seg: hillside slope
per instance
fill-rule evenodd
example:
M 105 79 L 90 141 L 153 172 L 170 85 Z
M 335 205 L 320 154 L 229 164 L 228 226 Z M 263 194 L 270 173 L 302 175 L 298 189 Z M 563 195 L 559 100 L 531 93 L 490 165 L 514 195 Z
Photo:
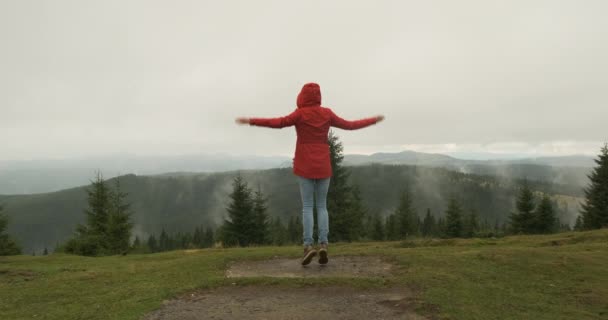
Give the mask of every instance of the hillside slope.
M 141 319 L 145 314 L 163 307 L 168 299 L 180 298 L 191 304 L 196 302 L 197 293 L 212 288 L 232 289 L 235 294 L 248 288 L 281 290 L 283 299 L 294 299 L 294 289 L 344 287 L 351 291 L 364 290 L 366 295 L 386 288 L 406 290 L 413 293 L 403 307 L 427 315 L 432 319 L 457 319 L 461 320 L 490 319 L 514 320 L 527 319 L 550 320 L 585 320 L 606 319 L 608 312 L 608 245 L 608 229 L 586 232 L 574 232 L 542 236 L 519 236 L 500 239 L 466 239 L 420 240 L 404 242 L 379 242 L 332 245 L 331 257 L 357 257 L 375 255 L 394 265 L 392 275 L 381 277 L 357 274 L 341 277 L 307 278 L 274 278 L 254 277 L 235 279 L 225 278 L 225 272 L 234 262 L 265 261 L 279 257 L 293 259 L 295 265 L 302 249 L 298 246 L 190 250 L 144 255 L 134 255 L 94 258 L 55 254 L 43 257 L 19 256 L 0 258 L 0 319 Z M 230 308 L 241 305 L 237 296 Z M 274 303 L 267 308 L 278 308 L 286 304 Z M 288 304 L 286 312 L 295 309 Z
M 428 207 L 434 216 L 443 216 L 447 199 L 453 195 L 461 201 L 467 211 L 473 210 L 479 215 L 481 222 L 486 221 L 491 225 L 505 222 L 513 207 L 513 200 L 516 193 L 517 181 L 495 177 L 460 173 L 438 168 L 406 166 L 370 165 L 350 168 L 352 182 L 360 188 L 363 201 L 370 214 L 379 214 L 385 216 L 394 210 L 401 192 L 406 186 L 412 192 L 415 206 L 422 216 Z M 129 175 L 121 177 L 121 186 L 129 194 L 128 201 L 132 203 L 134 227 L 134 233 L 145 238 L 151 233 L 158 234 L 163 228 L 170 232 L 189 231 L 200 225 L 218 227 L 226 215 L 225 208 L 232 188 L 231 183 L 237 172 L 225 172 L 210 174 L 198 174 L 180 173 L 155 176 L 141 176 Z M 26 252 L 41 251 L 46 247 L 53 248 L 71 236 L 77 224 L 83 222 L 86 199 L 85 186 L 51 193 L 28 195 L 0 196 L 0 203 L 5 205 L 5 211 L 11 220 L 9 230 L 25 248 Z M 253 189 L 260 188 L 268 198 L 269 215 L 281 218 L 285 221 L 301 213 L 298 185 L 290 169 L 273 169 L 261 171 L 241 171 L 240 173 Z M 578 204 L 581 190 L 576 187 L 536 182 L 531 185 L 535 190 L 553 195 L 562 221 L 566 223 L 572 223 L 578 210 Z

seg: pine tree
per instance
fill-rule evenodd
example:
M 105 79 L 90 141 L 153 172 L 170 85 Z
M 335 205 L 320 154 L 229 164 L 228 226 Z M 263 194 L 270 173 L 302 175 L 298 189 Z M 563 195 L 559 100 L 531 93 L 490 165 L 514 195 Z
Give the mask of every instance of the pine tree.
M 106 185 L 100 171 L 98 172 L 95 181 L 92 182 L 91 188 L 86 190 L 88 197 L 89 208 L 85 210 L 87 217 L 87 226 L 90 233 L 96 235 L 105 235 L 111 209 L 110 204 L 111 191 L 109 189 Z
M 95 180 L 91 182 L 91 187 L 86 190 L 87 195 L 88 207 L 85 211 L 86 219 L 86 225 L 78 225 L 76 232 L 76 236 L 67 242 L 66 247 L 66 252 L 80 255 L 91 256 L 101 255 L 110 253 L 109 249 L 110 245 L 109 240 L 108 225 L 112 208 L 111 197 L 111 191 L 106 185 L 101 173 L 97 172 Z
M 277 217 L 272 220 L 270 227 L 271 243 L 274 245 L 281 246 L 287 243 L 288 241 L 288 235 L 286 227 L 283 224 L 280 219 L 280 218 Z
M 0 205 L 0 256 L 15 255 L 21 254 L 21 250 L 14 240 L 6 233 L 5 233 L 8 226 L 8 218 L 2 213 L 3 209 Z
M 159 251 L 158 243 L 154 235 L 150 235 L 148 239 L 147 244 L 148 248 L 151 253 L 154 253 Z
M 225 246 L 247 246 L 255 242 L 256 224 L 256 219 L 254 211 L 254 205 L 250 188 L 239 174 L 233 181 L 233 190 L 230 196 L 231 201 L 229 205 L 226 209 L 228 212 L 228 219 L 224 220 L 224 225 L 222 229 L 222 240 Z
M 192 239 L 192 243 L 193 243 L 195 247 L 200 248 L 204 247 L 203 242 L 203 234 L 202 227 L 196 227 Z
M 43 253 L 44 256 L 47 256 L 49 253 L 47 248 L 45 246 Z
M 417 215 L 412 207 L 412 200 L 409 192 L 406 188 L 402 193 L 400 199 L 399 205 L 395 211 L 395 215 L 397 219 L 398 227 L 398 237 L 405 240 L 408 235 L 410 236 L 415 234 L 417 229 Z
M 436 225 L 435 218 L 431 215 L 430 208 L 427 208 L 427 211 L 422 224 L 421 232 L 423 237 L 430 237 L 434 235 L 434 230 L 436 229 Z
M 578 215 L 575 223 L 574 230 L 577 231 L 582 231 L 584 229 L 583 226 L 583 220 L 582 215 Z
M 385 240 L 385 230 L 383 222 L 380 216 L 381 215 L 376 214 L 373 218 L 373 231 L 371 236 L 372 240 L 378 241 L 382 241 Z
M 590 179 L 590 183 L 588 187 L 584 189 L 586 199 L 582 206 L 581 212 L 583 219 L 583 229 L 596 229 L 606 227 L 608 227 L 608 144 L 605 144 L 601 150 L 601 153 L 595 161 L 598 166 L 594 168 L 592 172 L 588 177 Z
M 170 240 L 169 236 L 165 230 L 163 228 L 159 237 L 158 249 L 162 252 L 171 250 L 172 248 L 171 240 Z
M 131 236 L 131 232 L 133 225 L 130 221 L 130 205 L 126 200 L 128 194 L 122 191 L 120 185 L 120 179 L 116 177 L 114 190 L 111 191 L 109 196 L 110 208 L 107 224 L 107 229 L 105 233 L 107 238 L 108 248 L 109 253 L 115 254 L 128 252 L 129 247 L 129 243 Z
M 477 215 L 474 211 L 469 214 L 466 217 L 464 225 L 464 229 L 463 236 L 467 238 L 471 238 L 475 236 L 479 230 L 479 224 Z
M 534 229 L 534 211 L 535 207 L 534 200 L 534 196 L 528 184 L 527 180 L 524 181 L 520 189 L 516 203 L 517 212 L 511 215 L 511 226 L 512 232 L 516 234 L 521 233 L 528 234 L 533 233 Z
M 385 229 L 386 239 L 390 241 L 400 240 L 400 230 L 397 216 L 395 214 L 391 214 L 386 218 Z
M 328 137 L 328 141 L 330 152 L 330 157 L 332 169 L 332 174 L 327 200 L 327 207 L 328 209 L 332 241 L 351 241 L 353 234 L 350 227 L 359 224 L 350 216 L 352 195 L 352 189 L 348 183 L 349 174 L 346 168 L 342 166 L 343 158 L 343 146 L 336 135 L 331 130 Z
M 205 248 L 209 248 L 213 246 L 215 241 L 214 239 L 215 239 L 214 231 L 211 227 L 207 227 L 203 237 L 203 247 Z
M 139 236 L 136 236 L 131 247 L 132 247 L 133 250 L 137 250 L 140 249 L 142 245 Z
M 552 233 L 556 231 L 556 226 L 559 226 L 559 223 L 555 216 L 554 209 L 550 199 L 547 195 L 544 195 L 535 212 L 534 217 L 534 232 L 546 234 L 547 233 Z
M 463 231 L 462 214 L 462 210 L 457 200 L 453 196 L 449 201 L 448 207 L 446 213 L 446 235 L 451 238 L 460 237 L 462 236 Z
M 253 201 L 254 225 L 255 223 L 254 230 L 252 230 L 252 235 L 251 244 L 265 244 L 270 242 L 269 235 L 269 219 L 267 213 L 267 206 L 266 204 L 267 200 L 262 193 L 259 187 L 255 194 Z
M 303 229 L 301 217 L 299 215 L 297 216 L 292 216 L 288 223 L 287 228 L 288 241 L 293 244 L 297 244 L 302 242 L 302 239 Z
M 433 233 L 433 236 L 441 238 L 443 238 L 447 236 L 447 228 L 446 221 L 444 218 L 440 217 L 441 218 L 437 219 L 436 227 Z
M 363 220 L 363 226 L 361 235 L 360 239 L 371 240 L 374 232 L 374 215 L 366 214 Z
M 363 221 L 366 214 L 366 210 L 363 205 L 360 190 L 358 186 L 351 186 L 351 194 L 350 211 L 349 209 L 350 217 L 350 221 L 348 231 L 348 236 L 342 240 L 349 241 L 354 241 L 359 239 L 363 236 L 364 232 L 364 228 Z

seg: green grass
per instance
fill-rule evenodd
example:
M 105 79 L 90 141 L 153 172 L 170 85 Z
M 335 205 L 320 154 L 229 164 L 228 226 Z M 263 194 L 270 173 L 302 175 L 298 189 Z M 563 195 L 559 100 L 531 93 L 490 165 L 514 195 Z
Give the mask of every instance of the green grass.
M 442 319 L 608 319 L 608 229 L 590 232 L 566 233 L 547 236 L 520 236 L 501 239 L 439 240 L 419 240 L 399 242 L 338 244 L 331 246 L 331 255 L 355 255 L 378 254 L 397 264 L 395 276 L 389 279 L 359 278 L 301 279 L 272 279 L 266 278 L 224 279 L 224 269 L 230 261 L 250 259 L 268 259 L 276 256 L 297 258 L 301 251 L 300 247 L 270 247 L 181 251 L 147 255 L 136 255 L 90 258 L 58 254 L 44 257 L 18 256 L 0 258 L 0 319 L 137 319 L 147 312 L 159 308 L 164 300 L 195 289 L 231 285 L 268 285 L 291 286 L 351 285 L 358 287 L 409 286 L 417 294 L 416 305 L 420 312 Z

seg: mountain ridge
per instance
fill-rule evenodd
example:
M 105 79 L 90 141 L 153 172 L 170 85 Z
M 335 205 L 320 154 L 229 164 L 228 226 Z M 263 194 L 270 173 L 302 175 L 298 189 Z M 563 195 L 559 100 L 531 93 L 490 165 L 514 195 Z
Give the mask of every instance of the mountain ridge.
M 141 175 L 153 175 L 179 171 L 208 173 L 238 170 L 263 170 L 275 168 L 287 168 L 291 166 L 291 158 L 280 156 L 250 156 L 219 154 L 197 154 L 182 156 L 147 156 L 119 155 L 78 159 L 56 160 L 0 161 L 0 194 L 31 194 L 57 191 L 76 186 L 88 184 L 98 169 L 108 178 L 130 173 Z M 496 173 L 519 171 L 509 166 L 519 167 L 527 165 L 536 165 L 564 168 L 552 171 L 558 172 L 557 176 L 564 174 L 573 177 L 568 181 L 562 181 L 558 183 L 575 183 L 582 186 L 586 180 L 586 174 L 594 164 L 592 157 L 578 155 L 558 157 L 545 157 L 509 160 L 469 160 L 456 158 L 445 154 L 427 153 L 406 150 L 399 152 L 381 152 L 370 155 L 350 154 L 345 155 L 344 164 L 348 166 L 366 165 L 374 163 L 402 165 L 416 165 L 442 167 L 467 173 L 490 173 L 493 166 Z

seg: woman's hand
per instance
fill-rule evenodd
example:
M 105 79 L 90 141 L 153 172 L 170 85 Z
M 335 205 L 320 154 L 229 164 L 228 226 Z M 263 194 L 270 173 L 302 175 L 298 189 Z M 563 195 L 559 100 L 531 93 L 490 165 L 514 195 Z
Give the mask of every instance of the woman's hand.
M 236 124 L 243 125 L 250 124 L 250 119 L 245 117 L 239 117 L 235 119 Z
M 379 115 L 377 116 L 376 117 L 376 123 L 378 123 L 384 120 L 385 117 L 383 115 Z

